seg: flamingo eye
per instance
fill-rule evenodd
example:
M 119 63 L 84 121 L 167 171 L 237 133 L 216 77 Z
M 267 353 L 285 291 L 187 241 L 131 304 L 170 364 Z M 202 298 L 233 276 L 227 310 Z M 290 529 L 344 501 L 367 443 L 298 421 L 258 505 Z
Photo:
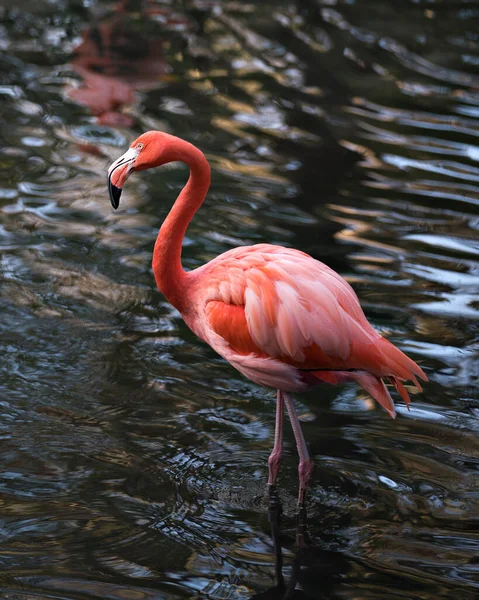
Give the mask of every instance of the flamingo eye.
M 136 146 L 136 148 L 140 150 L 144 148 L 144 144 L 140 142 L 140 144 L 139 142 Z

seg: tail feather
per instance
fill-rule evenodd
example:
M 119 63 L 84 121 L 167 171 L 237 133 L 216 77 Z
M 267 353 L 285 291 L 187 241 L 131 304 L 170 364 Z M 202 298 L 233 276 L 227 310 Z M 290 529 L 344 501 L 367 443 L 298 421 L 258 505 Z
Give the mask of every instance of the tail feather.
M 385 359 L 384 370 L 384 376 L 389 376 L 393 374 L 393 376 L 402 380 L 407 380 L 411 379 L 419 390 L 420 392 L 422 389 L 416 377 L 421 378 L 424 382 L 429 380 L 421 368 L 410 358 L 385 338 L 381 338 L 379 343 L 381 351 Z
M 396 413 L 394 403 L 388 390 L 382 378 L 387 379 L 394 387 L 405 403 L 408 410 L 411 400 L 409 394 L 402 382 L 410 380 L 421 393 L 422 387 L 417 378 L 428 381 L 427 376 L 417 364 L 391 343 L 384 338 L 378 338 L 375 344 L 375 348 L 378 352 L 374 357 L 378 360 L 372 369 L 370 365 L 364 364 L 363 369 L 353 370 L 321 370 L 308 373 L 311 378 L 332 384 L 348 381 L 354 381 L 358 384 L 367 392 L 395 419 Z
M 365 371 L 361 372 L 359 371 L 355 373 L 350 373 L 350 378 L 354 380 L 370 394 L 389 414 L 393 418 L 397 417 L 393 401 L 383 381 L 379 378 Z
M 392 383 L 399 394 L 404 401 L 409 411 L 409 405 L 411 401 L 408 393 L 405 387 L 400 380 L 392 376 L 387 379 Z M 423 388 L 419 385 L 416 380 L 416 384 L 420 391 Z M 412 375 L 413 380 L 416 379 Z

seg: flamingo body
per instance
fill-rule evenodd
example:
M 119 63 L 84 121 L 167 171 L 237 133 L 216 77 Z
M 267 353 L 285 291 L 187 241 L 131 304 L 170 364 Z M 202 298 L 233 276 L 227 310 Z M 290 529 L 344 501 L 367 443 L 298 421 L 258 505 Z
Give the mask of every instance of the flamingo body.
M 190 273 L 185 291 L 189 307 L 182 315 L 191 330 L 248 378 L 261 385 L 290 392 L 303 391 L 323 382 L 332 383 L 355 381 L 363 387 L 394 417 L 394 404 L 381 378 L 390 378 L 408 403 L 410 398 L 400 381 L 411 379 L 419 386 L 415 376 L 425 377 L 423 371 L 410 359 L 373 329 L 364 315 L 355 292 L 345 280 L 326 265 L 297 250 L 268 244 L 259 244 L 230 250 Z

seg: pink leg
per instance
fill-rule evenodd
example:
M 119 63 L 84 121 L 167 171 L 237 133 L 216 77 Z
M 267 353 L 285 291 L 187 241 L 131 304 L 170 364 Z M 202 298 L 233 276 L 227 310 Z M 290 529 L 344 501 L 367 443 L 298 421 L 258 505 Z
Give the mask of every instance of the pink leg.
M 268 460 L 269 474 L 268 483 L 269 505 L 269 520 L 271 525 L 271 529 L 275 556 L 275 567 L 278 589 L 284 590 L 285 586 L 282 572 L 283 560 L 281 547 L 280 532 L 282 508 L 279 498 L 276 491 L 276 482 L 282 460 L 283 452 L 283 432 L 284 410 L 284 401 L 283 392 L 277 390 L 276 417 L 274 444 L 272 452 Z
M 268 460 L 269 473 L 268 484 L 270 486 L 275 486 L 282 460 L 283 454 L 283 431 L 284 409 L 284 393 L 278 389 L 277 393 L 275 433 L 273 450 Z
M 283 392 L 284 399 L 292 427 L 295 438 L 300 461 L 298 469 L 300 486 L 299 488 L 298 503 L 300 507 L 304 506 L 305 495 L 313 468 L 313 462 L 310 457 L 302 431 L 300 423 L 295 410 L 292 395 L 287 392 Z

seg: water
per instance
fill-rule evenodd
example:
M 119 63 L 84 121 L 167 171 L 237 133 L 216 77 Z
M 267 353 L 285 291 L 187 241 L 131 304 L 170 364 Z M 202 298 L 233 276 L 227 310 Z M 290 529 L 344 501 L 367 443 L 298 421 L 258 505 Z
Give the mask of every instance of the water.
M 138 134 L 148 129 L 166 130 L 191 140 L 205 151 L 213 168 L 213 184 L 207 200 L 188 231 L 183 262 L 190 269 L 239 244 L 267 241 L 297 247 L 330 264 L 352 283 L 372 324 L 422 365 L 431 379 L 408 413 L 399 401 L 396 422 L 354 387 L 323 387 L 295 399 L 315 463 L 309 510 L 313 547 L 304 556 L 303 591 L 308 598 L 375 599 L 473 599 L 479 596 L 478 476 L 479 154 L 478 6 L 475 2 L 320 1 L 243 3 L 229 2 L 146 2 L 141 13 L 130 3 L 19 1 L 3 4 L 0 33 L 3 154 L 0 199 L 2 309 L 0 379 L 0 598 L 22 600 L 109 598 L 113 600 L 246 599 L 274 588 L 274 560 L 264 494 L 274 423 L 274 396 L 245 380 L 195 337 L 155 288 L 150 266 L 154 235 L 188 175 L 182 166 L 134 175 L 127 184 L 120 212 L 111 211 L 105 184 L 106 169 Z M 294 503 L 297 482 L 294 443 L 288 428 L 282 482 L 285 571 L 288 577 L 294 555 Z

